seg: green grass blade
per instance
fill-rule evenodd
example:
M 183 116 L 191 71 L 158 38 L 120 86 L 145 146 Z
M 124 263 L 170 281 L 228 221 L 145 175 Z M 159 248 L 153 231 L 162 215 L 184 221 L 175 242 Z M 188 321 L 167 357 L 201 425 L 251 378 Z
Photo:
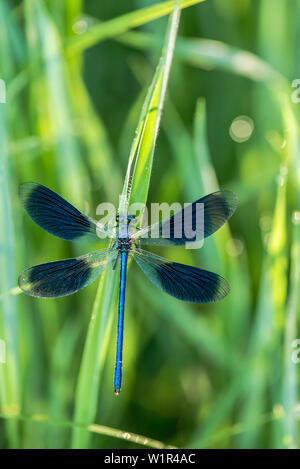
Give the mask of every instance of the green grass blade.
M 165 49 L 148 92 L 142 111 L 141 117 L 131 151 L 127 173 L 123 190 L 120 211 L 121 213 L 126 211 L 128 204 L 135 203 L 145 203 L 147 199 L 153 162 L 154 150 L 159 128 L 166 90 L 173 54 L 180 14 L 179 9 L 175 9 L 170 24 Z
M 210 329 L 210 325 L 206 318 L 196 315 L 186 303 L 177 301 L 163 293 L 159 295 L 153 295 L 153 288 L 150 283 L 146 283 L 144 278 L 140 276 L 137 280 L 139 288 L 143 293 L 143 296 L 147 299 L 147 303 L 153 308 L 169 322 L 175 325 L 180 335 L 184 338 L 194 347 L 207 359 L 216 366 L 231 373 L 234 368 L 239 363 L 239 359 L 221 336 Z
M 7 92 L 6 103 L 0 102 L 0 226 L 0 295 L 9 291 L 15 286 L 17 253 L 15 238 L 15 228 L 17 223 L 15 219 L 14 206 L 12 202 L 12 196 L 14 192 L 13 166 L 9 151 L 9 147 L 13 122 L 13 113 L 14 103 L 9 101 L 9 96 Z M 20 354 L 19 315 L 17 300 L 13 295 L 4 295 L 0 300 L 0 331 L 1 349 L 4 353 L 0 361 L 0 404 L 1 410 L 12 415 L 20 412 L 22 395 Z M 1 31 L 0 52 L 0 78 L 5 81 L 6 87 L 11 83 L 16 72 L 17 64 L 22 62 L 24 50 L 16 23 L 13 18 L 7 2 L 0 0 L 0 27 Z M 15 448 L 20 447 L 19 426 L 16 422 L 7 422 L 5 429 L 1 432 L 6 438 L 8 447 Z M 10 41 L 11 37 L 14 37 L 14 41 Z
M 274 79 L 280 80 L 282 78 L 280 74 L 273 69 L 268 63 L 253 53 L 231 46 L 223 42 L 209 39 L 197 38 L 184 38 L 180 37 L 177 42 L 175 50 L 175 57 L 194 67 L 210 70 L 216 68 L 232 72 L 256 81 L 266 81 Z M 146 32 L 129 31 L 114 38 L 118 41 L 131 47 L 142 50 L 159 50 L 162 43 L 162 39 Z
M 92 180 L 92 189 L 103 188 L 107 199 L 114 203 L 117 199 L 117 195 L 121 184 L 121 172 L 116 168 L 116 164 L 113 158 L 113 154 L 106 130 L 102 121 L 96 114 L 89 97 L 81 75 L 82 71 L 77 64 L 72 64 L 69 64 L 69 71 L 70 83 L 72 83 L 71 92 L 71 96 L 73 107 L 77 117 L 80 122 L 80 134 L 87 152 L 87 159 L 91 174 Z M 110 176 L 114 174 L 113 178 Z
M 88 424 L 93 421 L 97 413 L 98 397 L 101 374 L 107 353 L 113 318 L 113 308 L 115 303 L 117 280 L 116 272 L 111 269 L 105 272 L 101 277 L 93 307 L 83 354 L 77 385 L 75 399 L 75 408 L 74 419 L 76 422 Z M 88 447 L 89 435 L 83 428 L 74 428 L 72 435 L 72 448 L 83 448 Z
M 89 200 L 89 181 L 87 172 L 77 140 L 72 117 L 71 106 L 63 51 L 59 34 L 53 19 L 49 13 L 45 4 L 39 0 L 25 0 L 25 13 L 28 42 L 31 51 L 30 58 L 30 66 L 32 90 L 35 94 L 35 102 L 42 104 L 37 108 L 39 112 L 37 119 L 42 139 L 47 142 L 50 136 L 56 141 L 53 156 L 56 166 L 56 173 L 60 178 L 60 194 L 66 194 L 78 207 L 85 200 Z M 45 94 L 49 100 L 45 103 Z
M 283 363 L 281 353 L 278 345 L 281 339 L 284 317 L 284 306 L 286 298 L 287 277 L 286 272 L 287 267 L 286 248 L 286 195 L 287 179 L 286 174 L 278 179 L 277 196 L 273 218 L 273 224 L 269 239 L 267 252 L 265 256 L 255 322 L 249 344 L 249 373 L 244 387 L 245 398 L 242 415 L 242 424 L 251 426 L 252 430 L 240 436 L 239 445 L 243 448 L 254 448 L 262 446 L 259 439 L 260 435 L 254 425 L 262 413 L 266 411 L 266 392 L 271 390 L 272 400 L 271 398 L 272 408 L 281 404 L 281 389 L 278 385 L 276 370 L 282 370 Z M 282 420 L 275 420 L 273 424 L 273 443 L 275 447 L 281 447 L 283 443 L 282 436 Z
M 293 238 L 291 249 L 290 289 L 288 297 L 287 308 L 287 314 L 285 326 L 285 349 L 284 372 L 282 399 L 283 407 L 285 411 L 283 419 L 284 437 L 287 446 L 292 448 L 297 447 L 298 437 L 297 420 L 293 411 L 296 407 L 298 401 L 297 366 L 292 360 L 292 353 L 294 349 L 292 347 L 293 342 L 296 338 L 297 324 L 297 313 L 299 313 L 300 294 L 300 227 L 298 218 L 300 212 L 295 212 L 293 218 L 294 225 L 292 234 Z
M 26 415 L 20 414 L 12 415 L 1 412 L 0 415 L 0 419 L 17 420 L 24 422 L 31 422 L 37 425 L 43 425 L 59 427 L 79 428 L 84 429 L 90 433 L 91 433 L 103 436 L 108 436 L 117 439 L 126 441 L 138 445 L 155 449 L 168 449 L 176 447 L 167 445 L 160 441 L 138 434 L 102 425 L 92 424 L 86 426 L 75 423 L 77 422 L 55 419 L 47 415 L 41 414 Z

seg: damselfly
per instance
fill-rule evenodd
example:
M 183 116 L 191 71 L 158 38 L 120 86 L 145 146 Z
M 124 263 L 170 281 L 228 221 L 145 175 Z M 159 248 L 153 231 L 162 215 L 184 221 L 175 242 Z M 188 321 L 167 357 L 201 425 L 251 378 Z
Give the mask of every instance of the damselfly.
M 45 298 L 66 296 L 76 292 L 93 282 L 110 265 L 114 270 L 120 258 L 120 277 L 116 359 L 114 381 L 115 395 L 120 393 L 122 378 L 122 358 L 126 278 L 128 259 L 131 255 L 140 268 L 153 283 L 167 293 L 181 300 L 197 303 L 207 303 L 219 301 L 227 295 L 230 289 L 228 282 L 218 274 L 198 268 L 170 261 L 140 248 L 144 245 L 178 246 L 193 242 L 196 238 L 185 236 L 184 224 L 188 221 L 193 228 L 196 221 L 196 212 L 197 204 L 203 204 L 203 238 L 208 237 L 220 228 L 233 214 L 237 206 L 237 199 L 234 193 L 226 190 L 215 192 L 197 200 L 169 218 L 142 229 L 132 229 L 133 215 L 117 216 L 114 228 L 99 225 L 95 220 L 83 214 L 60 196 L 45 186 L 34 183 L 25 183 L 20 186 L 20 199 L 25 209 L 34 222 L 51 234 L 63 239 L 71 241 L 83 240 L 105 242 L 111 240 L 108 248 L 86 254 L 79 257 L 36 265 L 24 271 L 19 278 L 19 286 L 28 295 Z M 174 236 L 178 232 L 182 233 L 180 237 Z

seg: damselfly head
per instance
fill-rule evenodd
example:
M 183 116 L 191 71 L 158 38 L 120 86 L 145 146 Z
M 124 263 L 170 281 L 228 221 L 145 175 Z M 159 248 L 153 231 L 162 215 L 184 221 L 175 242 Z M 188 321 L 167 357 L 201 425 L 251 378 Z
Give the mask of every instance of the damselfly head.
M 121 224 L 125 224 L 129 225 L 132 221 L 137 221 L 136 217 L 133 215 L 117 215 L 116 218 L 116 222 L 118 225 Z

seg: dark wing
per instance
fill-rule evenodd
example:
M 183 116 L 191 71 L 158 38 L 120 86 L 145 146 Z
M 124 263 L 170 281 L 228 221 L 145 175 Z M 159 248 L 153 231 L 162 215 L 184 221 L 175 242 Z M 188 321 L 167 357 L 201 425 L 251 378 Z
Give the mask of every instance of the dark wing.
M 112 261 L 116 259 L 117 251 L 113 249 L 105 249 L 97 252 L 88 254 L 75 258 L 41 264 L 32 267 L 24 271 L 20 276 L 18 280 L 19 286 L 25 293 L 31 296 L 47 298 L 54 297 L 60 297 L 72 294 L 92 283 L 106 268 Z
M 143 245 L 159 245 L 163 246 L 178 245 L 182 245 L 188 242 L 193 242 L 202 240 L 215 232 L 230 218 L 237 208 L 238 202 L 236 195 L 230 191 L 225 190 L 212 193 L 201 198 L 189 205 L 166 220 L 140 230 L 132 236 L 136 239 Z
M 46 231 L 53 235 L 66 240 L 75 241 L 81 240 L 98 241 L 106 241 L 110 234 L 98 226 L 97 223 L 82 213 L 60 196 L 48 188 L 40 184 L 27 182 L 20 185 L 19 190 L 19 194 L 22 204 L 26 211 L 33 221 Z
M 227 281 L 222 277 L 212 272 L 198 268 L 170 261 L 161 257 L 140 249 L 133 249 L 131 252 L 135 261 L 150 280 L 157 286 L 167 293 L 180 300 L 197 303 L 207 303 L 219 301 L 225 297 L 230 292 L 230 287 Z

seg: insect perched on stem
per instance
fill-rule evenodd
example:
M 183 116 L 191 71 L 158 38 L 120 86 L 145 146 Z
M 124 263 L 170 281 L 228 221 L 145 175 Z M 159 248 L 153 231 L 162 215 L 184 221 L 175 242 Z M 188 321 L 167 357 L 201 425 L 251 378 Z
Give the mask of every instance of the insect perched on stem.
M 122 358 L 126 278 L 128 257 L 132 256 L 140 268 L 153 283 L 167 293 L 181 300 L 198 303 L 206 303 L 219 301 L 227 295 L 230 289 L 228 282 L 218 274 L 194 267 L 170 261 L 140 248 L 141 245 L 177 246 L 196 241 L 196 234 L 192 237 L 187 237 L 183 228 L 187 220 L 193 228 L 196 223 L 197 204 L 203 204 L 203 238 L 208 237 L 220 228 L 233 214 L 237 206 L 237 199 L 234 193 L 227 191 L 218 191 L 201 198 L 169 218 L 146 228 L 133 230 L 131 225 L 135 218 L 131 215 L 117 216 L 115 229 L 98 226 L 96 221 L 83 214 L 56 193 L 42 185 L 34 183 L 25 183 L 20 186 L 20 199 L 25 209 L 34 222 L 48 232 L 60 238 L 71 241 L 84 240 L 106 242 L 111 238 L 111 243 L 108 248 L 73 258 L 36 265 L 24 271 L 19 278 L 19 286 L 28 295 L 45 298 L 66 296 L 74 293 L 90 284 L 110 265 L 115 269 L 120 258 L 120 275 L 117 344 L 114 384 L 115 395 L 120 393 L 122 378 Z M 175 236 L 177 232 L 181 233 L 180 237 Z

